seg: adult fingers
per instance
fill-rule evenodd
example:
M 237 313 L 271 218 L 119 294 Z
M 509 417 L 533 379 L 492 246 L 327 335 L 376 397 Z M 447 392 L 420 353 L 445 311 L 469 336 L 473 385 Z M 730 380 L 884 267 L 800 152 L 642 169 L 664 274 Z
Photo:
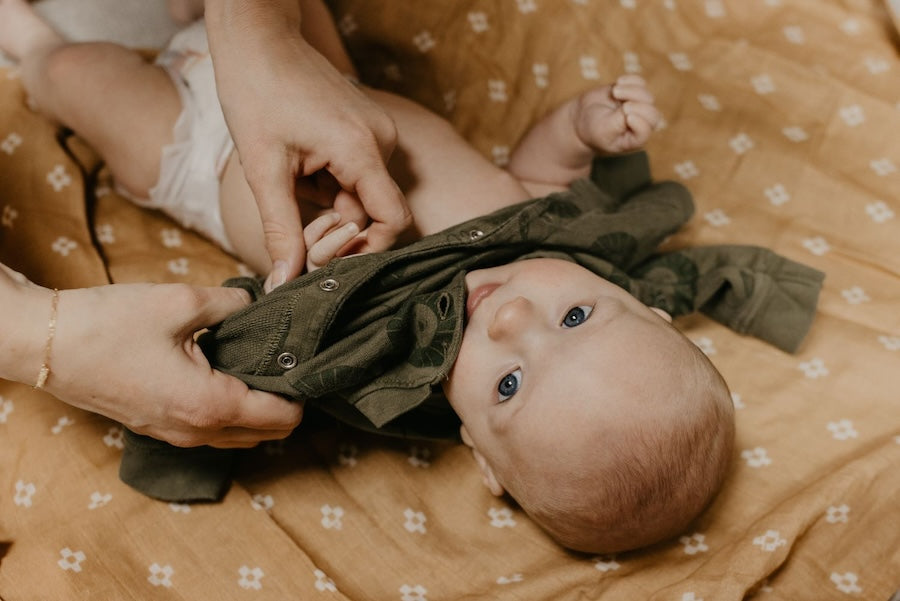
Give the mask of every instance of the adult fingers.
M 272 393 L 249 389 L 243 382 L 232 376 L 196 365 L 193 373 L 202 375 L 191 382 L 195 385 L 186 387 L 187 402 L 170 405 L 165 412 L 164 418 L 136 424 L 124 423 L 137 433 L 148 435 L 180 447 L 194 447 L 204 445 L 220 447 L 251 446 L 261 441 L 285 438 L 301 422 L 303 414 L 303 403 L 290 401 Z
M 358 195 L 372 221 L 367 229 L 367 236 L 366 241 L 369 250 L 375 252 L 387 250 L 396 242 L 398 236 L 412 224 L 412 214 L 406 201 L 400 189 L 386 171 L 381 174 L 373 174 L 370 178 L 360 182 L 357 188 Z
M 292 430 L 302 421 L 304 403 L 290 400 L 275 394 L 259 390 L 249 389 L 244 383 L 233 376 L 217 371 L 212 371 L 212 380 L 208 389 L 217 392 L 214 396 L 216 404 L 214 408 L 216 415 L 215 422 L 218 427 L 213 427 L 213 423 L 209 423 L 209 428 L 221 432 L 230 428 L 279 432 Z
M 176 290 L 181 290 L 185 296 L 183 303 L 189 307 L 192 313 L 187 316 L 186 329 L 189 335 L 202 328 L 214 325 L 222 321 L 227 317 L 250 303 L 250 296 L 245 290 L 237 288 L 221 287 L 199 287 L 185 286 L 175 290 L 165 290 L 171 299 Z
M 367 243 L 371 250 L 382 251 L 391 247 L 400 233 L 412 223 L 412 215 L 400 189 L 388 173 L 384 163 L 377 154 L 369 154 L 370 162 L 356 171 L 360 177 L 350 177 L 348 171 L 335 170 L 331 171 L 344 190 L 355 192 L 372 222 L 368 230 L 368 238 Z
M 238 427 L 227 427 L 218 432 L 215 440 L 208 443 L 208 445 L 217 448 L 250 448 L 255 446 L 262 442 L 280 440 L 288 437 L 293 432 L 293 428 L 280 430 L 263 430 Z
M 366 228 L 369 218 L 363 205 L 355 194 L 344 190 L 339 190 L 333 200 L 333 209 L 341 215 L 341 221 L 345 223 L 351 221 L 355 222 L 362 230 Z
M 200 446 L 208 446 L 218 448 L 251 448 L 262 442 L 283 439 L 289 436 L 293 430 L 260 430 L 238 427 L 231 427 L 214 432 L 192 430 L 174 434 L 169 431 L 157 432 L 152 429 L 133 429 L 137 433 L 163 440 L 177 447 L 188 448 Z
M 201 446 L 207 446 L 224 449 L 231 448 L 251 448 L 263 442 L 283 439 L 289 437 L 293 430 L 259 430 L 240 427 L 229 427 L 211 434 L 206 431 L 192 431 L 174 435 L 166 432 L 168 436 L 159 434 L 151 430 L 143 431 L 134 430 L 138 433 L 169 442 L 175 446 L 186 448 Z
M 283 439 L 290 435 L 291 431 L 285 432 L 260 433 L 259 431 L 234 429 L 236 430 L 221 434 L 223 438 L 210 443 L 206 446 L 222 449 L 247 449 L 252 448 L 264 442 Z
M 296 159 L 285 150 L 281 156 L 269 154 L 244 163 L 245 175 L 258 206 L 265 239 L 265 245 L 272 262 L 273 268 L 266 281 L 265 287 L 268 291 L 297 276 L 301 271 L 305 257 L 305 248 L 302 236 L 302 223 L 294 194 L 296 169 Z

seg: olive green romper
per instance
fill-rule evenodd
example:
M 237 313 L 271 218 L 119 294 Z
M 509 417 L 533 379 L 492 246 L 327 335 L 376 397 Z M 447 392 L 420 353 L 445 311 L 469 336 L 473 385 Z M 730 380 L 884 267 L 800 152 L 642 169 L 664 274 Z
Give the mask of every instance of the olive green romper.
M 595 160 L 590 179 L 576 180 L 569 190 L 517 204 L 455 226 L 397 250 L 337 259 L 264 295 L 259 280 L 243 277 L 225 283 L 245 288 L 255 301 L 201 337 L 200 344 L 213 366 L 246 382 L 249 386 L 304 401 L 354 427 L 408 437 L 455 438 L 461 422 L 442 395 L 440 385 L 457 357 L 465 324 L 466 272 L 539 256 L 573 261 L 623 288 L 649 306 L 661 308 L 675 316 L 700 311 L 739 333 L 753 335 L 791 353 L 798 347 L 810 326 L 824 274 L 757 246 L 724 245 L 656 252 L 661 242 L 687 222 L 694 211 L 691 196 L 684 186 L 670 181 L 652 183 L 646 154 L 636 154 Z M 170 501 L 218 500 L 227 488 L 235 452 L 210 448 L 182 449 L 128 432 L 119 476 L 127 483 L 150 496 Z

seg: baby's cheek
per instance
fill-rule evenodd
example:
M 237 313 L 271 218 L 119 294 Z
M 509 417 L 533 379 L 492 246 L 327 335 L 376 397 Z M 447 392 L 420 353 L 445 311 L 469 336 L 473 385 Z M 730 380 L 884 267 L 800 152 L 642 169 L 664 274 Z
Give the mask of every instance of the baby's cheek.
M 445 396 L 452 405 L 459 396 L 459 391 L 462 386 L 459 365 L 459 359 L 457 359 L 450 371 L 442 380 L 441 383 L 442 390 Z
M 452 397 L 458 397 L 467 384 L 471 385 L 472 380 L 477 376 L 472 367 L 473 363 L 477 364 L 475 355 L 476 345 L 473 336 L 468 335 L 470 331 L 468 328 L 464 328 L 463 335 L 459 350 L 456 358 L 449 372 L 444 378 L 441 383 L 445 396 L 452 401 Z
M 477 402 L 478 376 L 474 371 L 474 367 L 470 368 L 470 364 L 462 352 L 448 374 L 441 383 L 443 392 L 454 411 L 463 423 L 469 422 L 478 412 Z

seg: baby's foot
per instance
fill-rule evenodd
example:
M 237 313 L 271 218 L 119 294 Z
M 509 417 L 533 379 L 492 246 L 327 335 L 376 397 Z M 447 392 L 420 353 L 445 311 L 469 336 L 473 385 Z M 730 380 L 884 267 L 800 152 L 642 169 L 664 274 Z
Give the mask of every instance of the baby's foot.
M 580 140 L 598 154 L 615 154 L 633 151 L 642 148 L 659 122 L 661 117 L 653 102 L 653 96 L 646 87 L 645 81 L 638 75 L 623 75 L 613 84 L 594 89 L 583 94 L 576 102 L 573 115 L 575 130 Z
M 36 13 L 26 0 L 0 0 L 0 51 L 16 60 L 21 60 L 30 53 L 62 43 L 62 38 L 41 16 Z

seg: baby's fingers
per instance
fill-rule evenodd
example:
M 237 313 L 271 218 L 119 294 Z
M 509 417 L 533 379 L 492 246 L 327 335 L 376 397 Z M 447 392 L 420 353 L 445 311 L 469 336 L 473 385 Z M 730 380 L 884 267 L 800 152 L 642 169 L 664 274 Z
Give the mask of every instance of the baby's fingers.
M 617 82 L 610 91 L 611 96 L 620 102 L 642 102 L 645 104 L 653 104 L 653 95 L 644 85 L 626 84 Z
M 626 123 L 629 129 L 636 129 L 632 126 L 640 121 L 646 122 L 647 129 L 647 137 L 658 126 L 662 119 L 659 111 L 654 105 L 637 102 L 626 102 L 623 106 L 623 110 L 626 116 Z
M 619 77 L 612 87 L 610 94 L 615 99 L 621 102 L 632 101 L 653 104 L 654 98 L 651 92 L 647 89 L 646 84 L 640 76 L 633 75 Z
M 632 112 L 630 113 L 626 112 L 625 117 L 625 121 L 627 132 L 621 137 L 619 152 L 629 152 L 641 148 L 649 139 L 655 127 L 645 116 Z
M 616 78 L 614 85 L 618 84 L 627 85 L 636 85 L 646 87 L 646 80 L 639 75 L 633 74 L 623 74 Z
M 313 271 L 323 266 L 336 256 L 337 252 L 355 237 L 359 232 L 359 226 L 351 221 L 336 229 L 328 231 L 336 223 L 335 219 L 339 220 L 340 216 L 336 214 L 323 215 L 304 229 L 304 237 L 307 243 L 307 271 Z M 307 231 L 320 220 L 324 221 L 308 234 Z
M 322 214 L 304 227 L 303 232 L 305 247 L 310 248 L 318 242 L 335 226 L 340 222 L 341 218 L 340 214 L 333 211 Z

